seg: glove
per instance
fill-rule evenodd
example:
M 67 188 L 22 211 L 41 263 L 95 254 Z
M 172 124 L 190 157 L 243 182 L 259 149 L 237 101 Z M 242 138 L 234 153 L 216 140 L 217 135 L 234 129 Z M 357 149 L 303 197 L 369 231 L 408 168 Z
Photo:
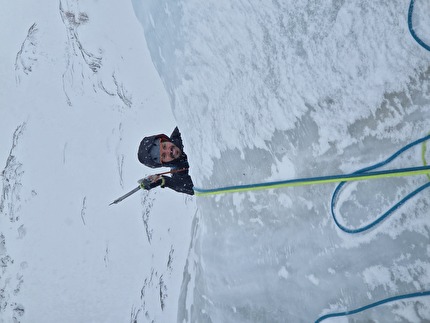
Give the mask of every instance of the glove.
M 139 183 L 141 188 L 144 189 L 149 190 L 152 188 L 151 185 L 152 184 L 158 181 L 161 177 L 162 176 L 156 175 L 153 175 L 146 177 L 142 179 L 138 180 L 138 184 Z
M 140 179 L 138 181 L 139 184 L 142 189 L 144 189 L 149 190 L 150 188 L 151 181 L 147 176 L 146 178 Z

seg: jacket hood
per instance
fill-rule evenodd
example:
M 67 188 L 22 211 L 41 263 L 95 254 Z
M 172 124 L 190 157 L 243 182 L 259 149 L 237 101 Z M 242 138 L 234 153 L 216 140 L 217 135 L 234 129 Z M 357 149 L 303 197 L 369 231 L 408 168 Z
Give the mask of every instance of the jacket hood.
M 144 137 L 140 144 L 138 152 L 138 158 L 140 162 L 149 167 L 154 168 L 162 167 L 179 168 L 188 167 L 187 156 L 184 152 L 184 149 L 180 133 L 178 127 L 175 127 L 170 137 L 164 134 L 154 135 L 155 136 Z M 155 140 L 160 139 L 167 140 L 175 145 L 182 151 L 182 155 L 178 158 L 168 163 L 164 163 L 156 162 L 151 156 L 150 151 L 154 144 Z
M 138 153 L 138 158 L 141 163 L 149 167 L 154 168 L 165 166 L 165 165 L 155 161 L 152 157 L 150 153 L 150 150 L 153 146 L 155 142 L 161 138 L 166 139 L 170 141 L 170 140 L 167 136 L 163 134 L 159 134 L 159 135 L 150 136 L 148 137 L 144 137 L 139 146 Z

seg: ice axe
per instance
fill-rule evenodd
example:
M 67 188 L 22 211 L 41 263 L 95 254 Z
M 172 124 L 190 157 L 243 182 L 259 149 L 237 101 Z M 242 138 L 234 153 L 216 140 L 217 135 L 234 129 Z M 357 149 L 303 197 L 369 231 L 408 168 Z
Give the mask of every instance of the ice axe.
M 120 202 L 126 198 L 130 196 L 138 191 L 143 188 L 140 184 L 139 186 L 135 188 L 129 192 L 113 201 L 113 202 L 108 205 L 116 204 Z M 156 174 L 153 176 L 159 176 L 167 174 L 171 174 L 180 172 L 188 170 L 188 168 L 183 168 L 181 169 L 172 169 L 172 170 Z

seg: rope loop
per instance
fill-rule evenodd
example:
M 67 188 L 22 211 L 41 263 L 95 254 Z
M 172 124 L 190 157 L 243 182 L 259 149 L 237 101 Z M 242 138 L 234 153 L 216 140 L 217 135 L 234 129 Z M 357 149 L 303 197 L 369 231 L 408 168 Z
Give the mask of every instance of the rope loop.
M 380 223 L 388 217 L 395 211 L 410 199 L 422 191 L 430 186 L 430 182 L 427 183 L 417 188 L 391 207 L 388 211 L 379 216 L 372 222 L 364 226 L 355 229 L 349 228 L 341 224 L 338 219 L 335 211 L 336 205 L 338 201 L 341 190 L 348 182 L 340 182 L 335 189 L 331 199 L 331 213 L 334 221 L 337 227 L 343 231 L 350 234 L 355 234 L 363 232 L 368 230 L 374 227 Z M 388 164 L 398 157 L 403 153 L 417 145 L 421 144 L 425 145 L 426 141 L 430 139 L 430 134 L 429 134 L 405 146 L 383 161 L 376 164 L 359 170 L 352 174 L 364 174 L 371 171 L 384 166 Z M 423 161 L 425 161 L 425 157 L 423 157 Z
M 412 37 L 413 37 L 418 44 L 428 51 L 430 51 L 430 46 L 420 39 L 416 33 L 413 27 L 412 21 L 412 17 L 414 8 L 414 4 L 415 0 L 411 0 L 409 7 L 408 16 L 408 28 Z

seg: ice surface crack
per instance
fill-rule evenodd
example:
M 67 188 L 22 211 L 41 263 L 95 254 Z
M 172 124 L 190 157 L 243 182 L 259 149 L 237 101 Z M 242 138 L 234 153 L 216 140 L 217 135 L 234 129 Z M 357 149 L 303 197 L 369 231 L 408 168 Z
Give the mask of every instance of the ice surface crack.
M 16 83 L 19 84 L 21 80 L 20 74 L 25 73 L 23 74 L 29 75 L 32 71 L 33 67 L 37 61 L 37 47 L 36 34 L 38 30 L 35 23 L 29 28 L 29 29 L 26 37 L 21 46 L 21 47 L 16 56 L 15 64 L 16 78 Z
M 123 84 L 119 84 L 115 76 L 115 74 L 113 74 L 112 77 L 117 89 L 117 94 L 118 96 L 121 100 L 127 107 L 131 107 L 132 103 L 132 101 L 130 97 L 128 96 L 127 95 L 125 90 Z
M 2 178 L 2 192 L 0 202 L 0 213 L 8 216 L 10 221 L 14 222 L 19 219 L 15 215 L 20 207 L 20 198 L 19 194 L 22 186 L 21 181 L 21 176 L 23 175 L 22 164 L 17 159 L 14 154 L 16 146 L 18 145 L 18 140 L 23 133 L 25 126 L 25 122 L 16 128 L 13 135 L 13 140 L 9 155 L 7 159 L 5 167 L 1 174 Z
M 0 198 L 0 214 L 5 216 L 11 224 L 1 226 L 0 239 L 0 286 L 3 286 L 0 290 L 0 317 L 8 317 L 12 318 L 14 322 L 20 322 L 20 318 L 24 315 L 24 307 L 20 304 L 12 301 L 20 292 L 23 281 L 23 276 L 20 272 L 15 261 L 6 248 L 6 241 L 10 230 L 17 228 L 19 239 L 25 236 L 25 230 L 24 226 L 18 223 L 19 218 L 17 214 L 20 209 L 21 202 L 20 191 L 22 186 L 21 182 L 21 178 L 23 174 L 22 165 L 15 156 L 15 152 L 18 142 L 24 131 L 26 123 L 23 123 L 16 128 L 13 134 L 12 145 L 6 162 L 6 166 L 1 173 L 2 181 L 2 192 Z M 12 233 L 15 239 L 15 233 Z
M 86 225 L 85 217 L 86 211 L 86 202 L 87 198 L 86 195 L 83 199 L 81 213 L 81 218 L 84 225 Z
M 68 94 L 67 87 L 73 87 L 76 71 L 80 71 L 82 89 L 85 85 L 83 83 L 87 77 L 85 74 L 85 70 L 83 66 L 87 66 L 93 73 L 97 73 L 102 65 L 102 57 L 94 55 L 84 47 L 79 39 L 78 28 L 79 26 L 88 22 L 89 18 L 87 14 L 82 12 L 74 13 L 79 10 L 68 9 L 70 8 L 65 9 L 61 0 L 60 2 L 59 9 L 62 20 L 67 32 L 67 41 L 68 47 L 66 69 L 62 76 L 63 84 L 63 90 L 66 96 L 68 105 L 71 106 L 72 104 L 70 97 Z M 67 7 L 69 7 L 69 3 L 67 3 Z M 80 56 L 82 60 L 79 59 Z
M 64 10 L 64 9 L 60 0 L 60 12 L 62 20 L 67 29 L 69 44 L 71 45 L 73 52 L 76 56 L 81 55 L 84 61 L 89 68 L 95 73 L 101 68 L 102 62 L 102 58 L 94 55 L 85 49 L 79 39 L 77 28 L 81 25 L 87 23 L 89 20 L 88 14 L 79 12 L 81 13 L 76 14 L 68 10 Z
M 151 197 L 150 198 L 149 191 L 145 193 L 141 204 L 144 208 L 142 218 L 144 225 L 148 242 L 151 244 L 152 239 L 153 231 L 149 226 L 150 215 L 154 202 L 155 199 Z

